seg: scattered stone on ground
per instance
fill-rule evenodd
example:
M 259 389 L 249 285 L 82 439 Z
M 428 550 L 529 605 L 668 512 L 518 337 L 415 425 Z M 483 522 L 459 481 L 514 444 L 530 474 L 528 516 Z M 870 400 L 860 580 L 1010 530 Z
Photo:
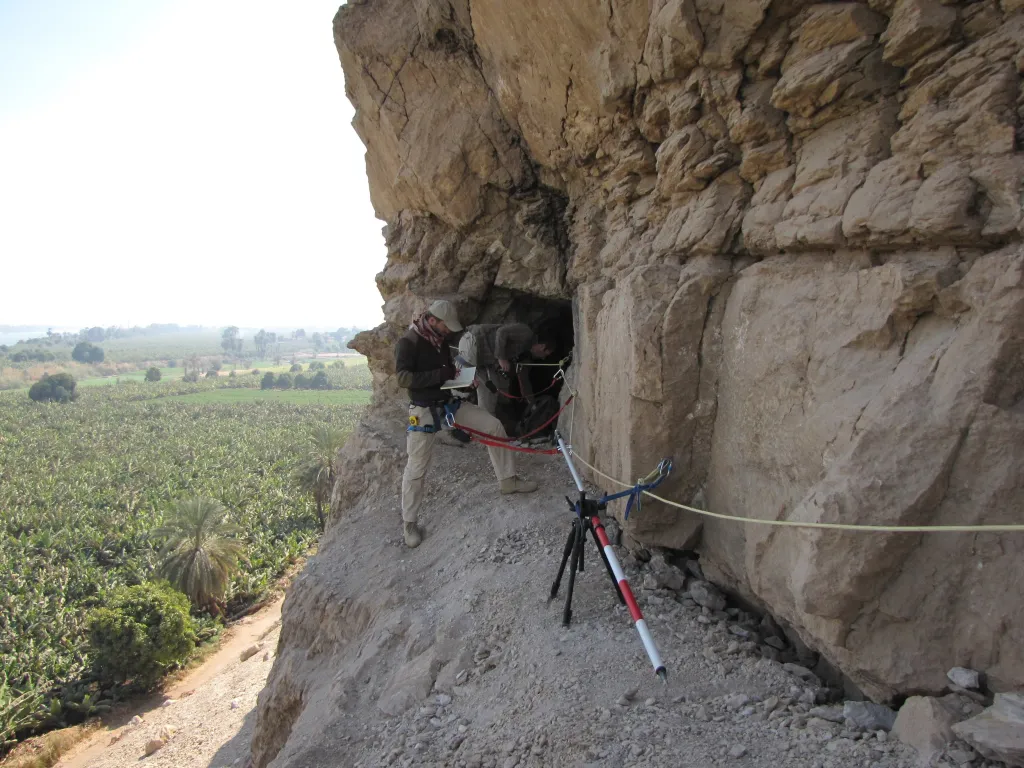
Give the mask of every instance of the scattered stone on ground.
M 980 686 L 980 680 L 979 673 L 974 670 L 961 667 L 954 667 L 947 672 L 947 676 L 950 681 L 961 688 L 971 690 L 977 690 Z
M 890 708 L 864 701 L 843 701 L 843 690 L 815 674 L 819 659 L 809 650 L 783 641 L 781 650 L 733 631 L 782 639 L 783 632 L 770 617 L 752 615 L 686 569 L 679 572 L 682 583 L 667 577 L 669 566 L 659 550 L 640 558 L 614 546 L 629 582 L 638 588 L 649 575 L 661 574 L 652 588 L 634 590 L 670 674 L 667 686 L 655 678 L 627 610 L 619 602 L 593 546 L 588 542 L 585 570 L 576 576 L 571 626 L 561 626 L 568 574 L 555 601 L 547 601 L 570 521 L 562 497 L 573 490 L 565 467 L 549 459 L 520 458 L 522 472 L 542 488 L 529 496 L 499 497 L 489 480 L 486 454 L 474 448 L 450 452 L 439 447 L 425 487 L 424 543 L 412 552 L 402 545 L 397 491 L 389 485 L 364 497 L 332 525 L 286 600 L 289 640 L 279 648 L 259 709 L 253 755 L 255 768 L 315 768 L 331 766 L 451 766 L 455 768 L 526 768 L 553 765 L 632 768 L 680 765 L 764 768 L 917 768 L 920 758 L 913 747 L 888 734 L 897 716 Z M 400 461 L 400 434 L 366 451 L 373 461 Z M 938 750 L 950 768 L 970 749 L 960 741 Z M 948 704 L 956 709 L 974 703 L 958 695 Z M 970 768 L 989 765 L 975 756 Z M 770 655 L 785 652 L 784 664 Z
M 946 705 L 936 697 L 909 697 L 899 711 L 892 729 L 893 735 L 916 750 L 924 762 L 928 763 L 953 740 L 952 725 L 960 718 Z
M 994 704 L 979 715 L 953 726 L 953 732 L 986 758 L 1002 761 L 1015 768 L 1024 768 L 1024 693 L 1000 693 L 995 695 Z

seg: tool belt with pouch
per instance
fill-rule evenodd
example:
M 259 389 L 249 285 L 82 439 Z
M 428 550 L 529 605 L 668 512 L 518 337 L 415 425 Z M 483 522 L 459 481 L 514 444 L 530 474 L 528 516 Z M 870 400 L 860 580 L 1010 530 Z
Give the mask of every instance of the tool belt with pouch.
M 429 434 L 439 432 L 446 427 L 451 428 L 455 422 L 455 415 L 462 401 L 457 399 L 453 401 L 424 402 L 412 401 L 409 407 L 425 408 L 430 411 L 433 424 L 421 424 L 418 417 L 414 415 L 409 415 L 409 425 L 406 431 L 413 432 L 423 432 Z

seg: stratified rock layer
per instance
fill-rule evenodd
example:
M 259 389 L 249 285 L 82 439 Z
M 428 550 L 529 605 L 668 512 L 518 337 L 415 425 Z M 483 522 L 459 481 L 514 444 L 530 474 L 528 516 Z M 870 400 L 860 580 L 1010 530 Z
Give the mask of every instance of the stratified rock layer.
M 576 354 L 569 379 L 580 393 L 573 425 L 575 447 L 605 472 L 632 481 L 668 454 L 676 461 L 665 495 L 721 513 L 754 518 L 907 525 L 1019 522 L 1024 503 L 1024 256 L 1022 245 L 1024 8 L 1020 2 L 908 0 L 815 4 L 793 0 L 581 0 L 571 3 L 549 0 L 365 0 L 341 8 L 334 33 L 366 155 L 372 201 L 387 226 L 388 263 L 378 277 L 387 323 L 354 343 L 371 356 L 381 401 L 398 394 L 391 378 L 391 345 L 414 312 L 439 295 L 457 300 L 465 322 L 499 313 L 494 302 L 515 292 L 575 301 Z M 1007 587 L 1024 577 L 1022 534 L 891 534 L 796 530 L 712 520 L 647 503 L 626 530 L 642 544 L 698 549 L 706 576 L 773 612 L 879 702 L 905 692 L 941 691 L 952 665 L 982 670 L 997 691 L 1024 686 L 1024 606 Z

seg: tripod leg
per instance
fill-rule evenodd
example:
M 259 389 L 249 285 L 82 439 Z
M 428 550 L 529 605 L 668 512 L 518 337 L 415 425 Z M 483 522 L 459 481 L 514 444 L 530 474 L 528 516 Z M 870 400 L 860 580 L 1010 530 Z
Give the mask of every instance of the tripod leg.
M 549 604 L 557 595 L 564 572 L 574 544 L 576 531 L 575 522 L 574 522 L 569 534 L 564 548 L 560 566 L 555 580 L 552 585 L 548 600 Z
M 588 527 L 605 567 L 614 587 L 620 603 L 625 604 L 625 600 L 623 596 L 614 572 L 602 546 L 592 522 L 588 522 Z
M 571 621 L 572 612 L 571 607 L 575 578 L 585 539 L 582 522 L 579 518 L 575 518 L 573 528 L 574 538 L 572 550 L 568 584 L 565 605 L 563 615 L 563 626 L 569 626 Z

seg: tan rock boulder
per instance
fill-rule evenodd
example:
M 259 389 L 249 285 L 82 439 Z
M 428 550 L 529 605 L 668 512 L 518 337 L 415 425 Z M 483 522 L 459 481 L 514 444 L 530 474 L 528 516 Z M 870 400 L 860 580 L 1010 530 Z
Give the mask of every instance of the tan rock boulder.
M 1015 768 L 1024 768 L 1024 694 L 997 694 L 993 706 L 987 709 L 981 714 L 965 722 L 953 726 L 954 733 L 966 741 L 986 758 L 1002 762 Z
M 922 183 L 920 176 L 920 164 L 900 157 L 894 157 L 877 164 L 869 173 L 863 185 L 852 194 L 843 214 L 842 223 L 843 234 L 850 243 L 879 243 L 898 244 L 909 241 L 908 232 L 912 206 Z
M 883 56 L 884 60 L 897 66 L 907 66 L 916 62 L 946 41 L 951 35 L 957 19 L 956 10 L 935 0 L 898 0 L 888 25 L 880 40 L 885 46 Z
M 938 698 L 915 696 L 907 699 L 899 711 L 892 732 L 898 739 L 914 748 L 924 764 L 929 764 L 933 757 L 941 752 L 954 737 L 952 727 L 960 718 Z
M 394 1 L 376 3 L 374 16 L 365 15 L 358 6 L 342 6 L 335 21 L 335 39 L 345 68 L 367 75 L 352 81 L 347 90 L 357 108 L 354 126 L 361 137 L 372 137 L 366 157 L 373 204 L 379 216 L 390 219 L 408 208 L 427 211 L 456 226 L 468 224 L 483 211 L 484 189 L 491 185 L 506 191 L 525 182 L 530 173 L 529 165 L 481 73 L 465 48 L 466 30 L 453 18 L 435 29 L 423 25 L 411 5 Z M 425 93 L 432 93 L 430 108 L 424 109 L 418 99 Z
M 783 216 L 795 173 L 795 166 L 790 166 L 770 174 L 761 182 L 751 200 L 751 206 L 745 215 L 742 223 L 743 249 L 751 253 L 765 255 L 775 252 L 778 248 L 775 233 L 775 227 L 781 220 Z
M 912 236 L 918 242 L 949 242 L 953 241 L 976 242 L 983 223 L 973 207 L 979 186 L 971 179 L 969 167 L 962 162 L 952 162 L 938 169 L 921 183 L 912 203 L 908 225 Z
M 791 113 L 790 128 L 798 133 L 804 133 L 838 118 L 855 114 L 885 95 L 894 93 L 899 83 L 899 71 L 883 62 L 878 36 L 886 26 L 884 18 L 858 2 L 812 5 L 803 16 L 794 21 L 795 27 L 790 35 L 793 42 L 780 65 L 781 75 L 772 95 L 772 105 Z
M 978 259 L 964 278 L 950 283 L 957 273 L 939 258 L 925 271 L 895 264 L 856 270 L 783 260 L 773 268 L 770 260 L 744 271 L 733 289 L 723 321 L 724 347 L 709 490 L 711 508 L 728 513 L 805 520 L 906 524 L 1006 520 L 1006 510 L 1020 503 L 1015 478 L 1024 473 L 1024 457 L 1009 447 L 1024 435 L 1024 422 L 1010 409 L 1021 397 L 1020 379 L 1003 374 L 1020 353 L 1024 327 L 1024 252 L 1015 247 Z M 757 598 L 797 627 L 812 646 L 823 647 L 868 694 L 883 701 L 899 690 L 939 690 L 945 685 L 944 669 L 966 658 L 972 668 L 985 670 L 995 687 L 1019 684 L 1018 628 L 983 646 L 987 611 L 998 610 L 1008 626 L 1024 627 L 1024 617 L 993 590 L 982 600 L 982 584 L 1017 578 L 1016 555 L 996 544 L 979 552 L 963 537 L 804 532 L 796 535 L 709 520 L 704 526 L 705 574 Z M 966 309 L 955 318 L 929 313 L 943 294 L 960 296 Z M 932 573 L 926 588 L 915 574 Z
M 704 334 L 705 323 L 714 325 L 724 306 L 729 268 L 722 259 L 697 259 L 681 267 L 651 267 L 634 272 L 621 286 L 602 292 L 583 292 L 580 307 L 580 323 L 589 330 L 579 347 L 574 367 L 582 402 L 590 405 L 576 414 L 584 421 L 574 439 L 584 456 L 600 456 L 605 470 L 619 477 L 638 477 L 651 471 L 664 456 L 685 454 L 694 458 L 684 461 L 664 487 L 669 495 L 691 497 L 701 485 L 710 448 L 710 430 L 715 418 L 714 393 L 721 339 L 714 334 Z M 638 538 L 658 531 L 659 540 L 679 548 L 692 544 L 701 521 L 648 501 L 641 517 L 631 519 L 628 531 Z M 672 424 L 672 430 L 657 429 L 658 425 Z M 641 441 L 634 438 L 635 433 L 648 436 Z
M 653 82 L 678 79 L 688 74 L 698 64 L 704 45 L 704 37 L 693 0 L 657 0 L 652 4 L 649 30 L 644 53 L 644 60 L 650 71 Z
M 705 51 L 702 57 L 702 63 L 709 67 L 720 69 L 727 69 L 741 56 L 742 52 L 761 24 L 771 0 L 735 0 L 723 3 L 716 0 L 696 0 L 698 20 L 705 37 Z

